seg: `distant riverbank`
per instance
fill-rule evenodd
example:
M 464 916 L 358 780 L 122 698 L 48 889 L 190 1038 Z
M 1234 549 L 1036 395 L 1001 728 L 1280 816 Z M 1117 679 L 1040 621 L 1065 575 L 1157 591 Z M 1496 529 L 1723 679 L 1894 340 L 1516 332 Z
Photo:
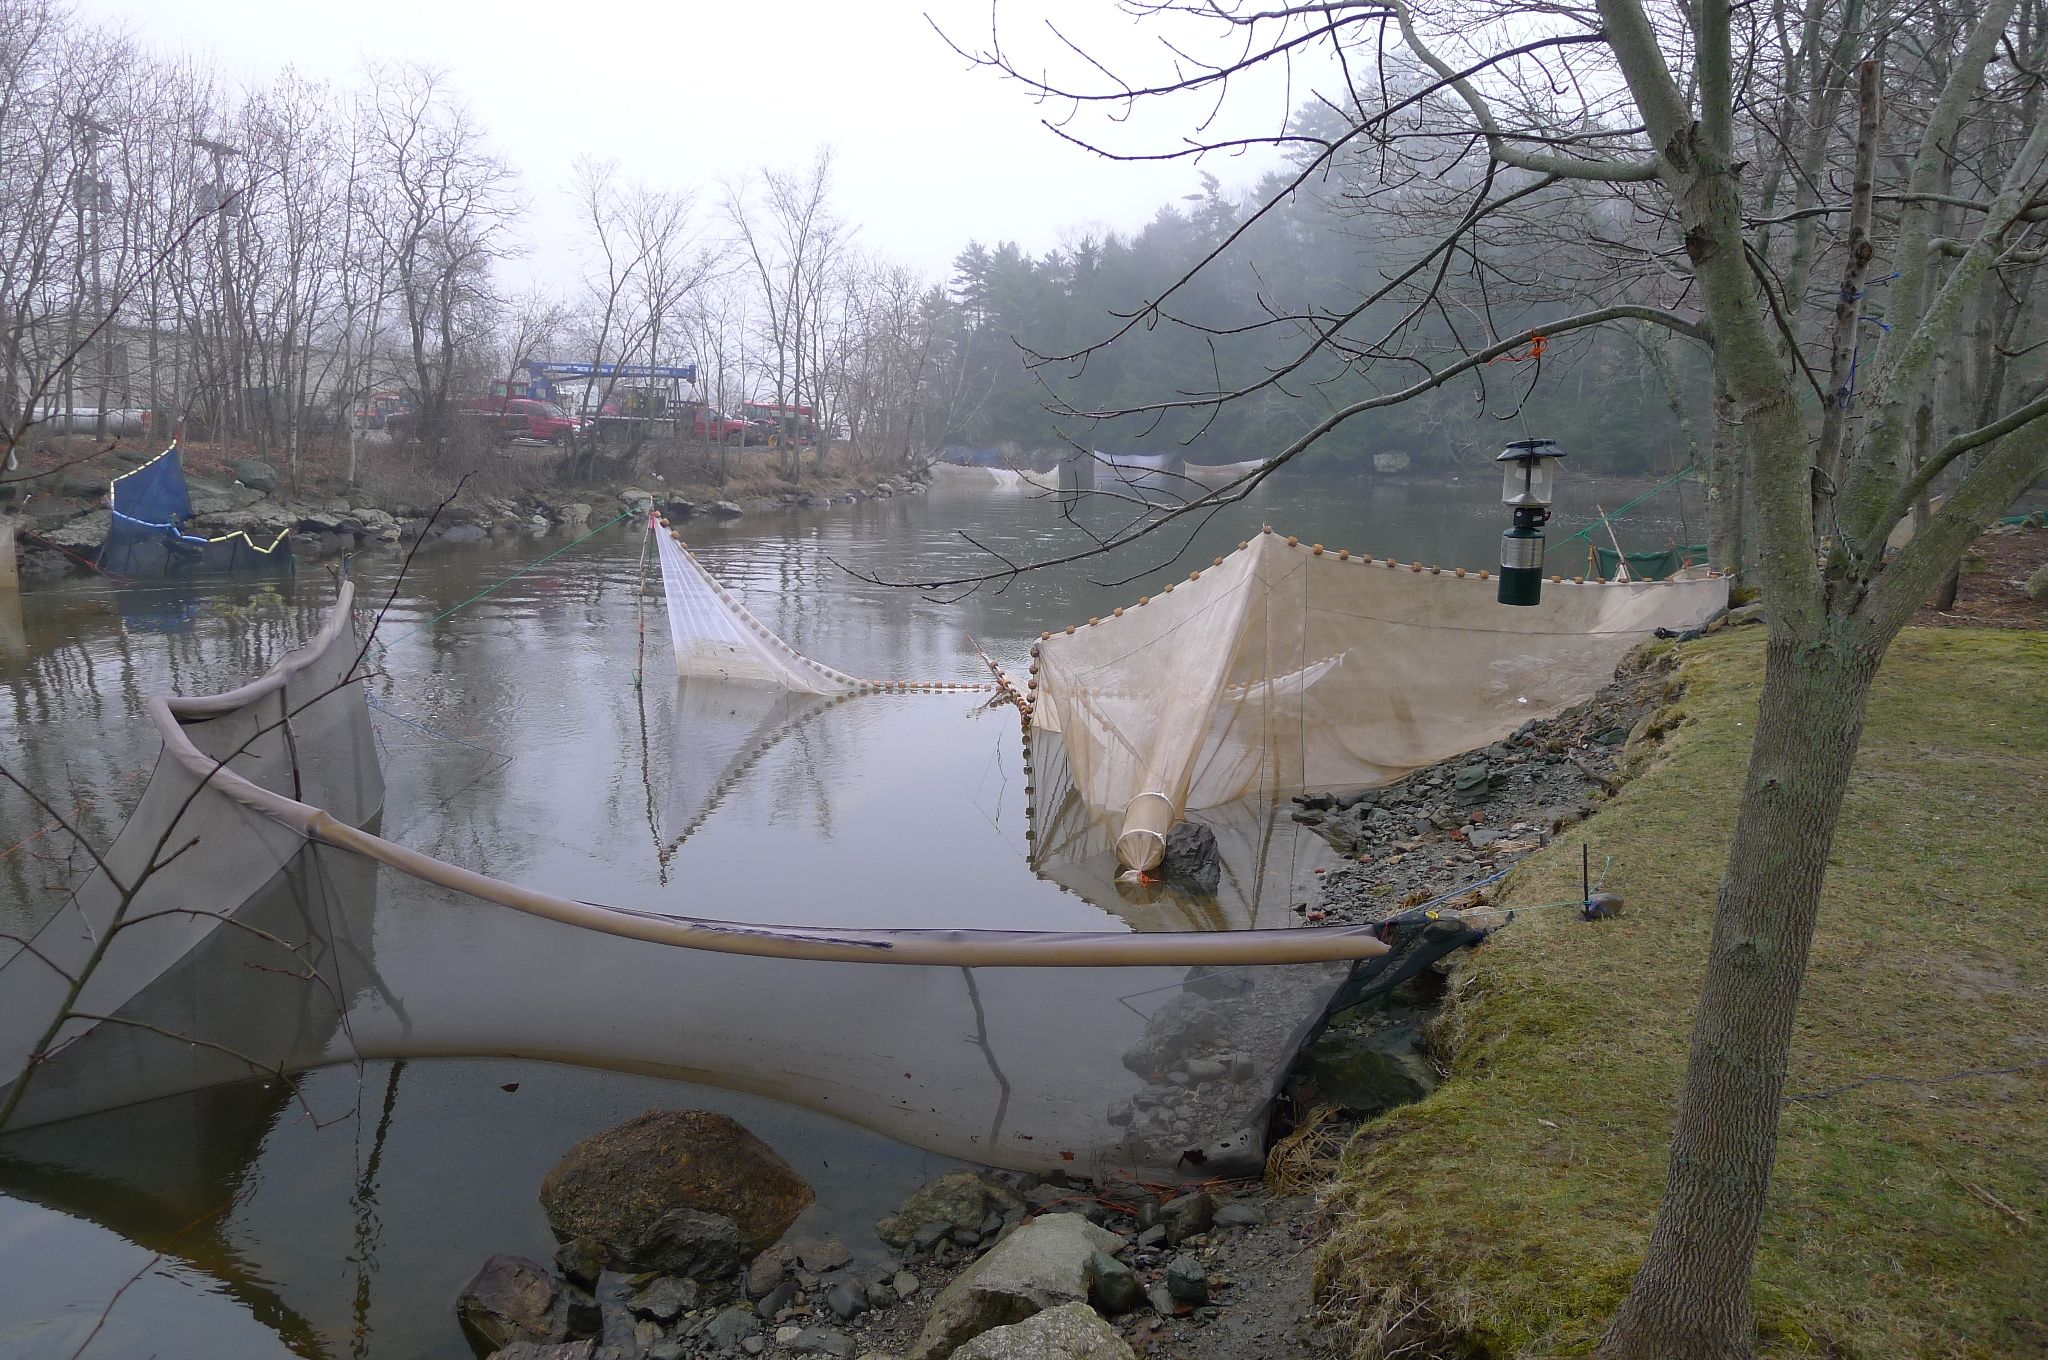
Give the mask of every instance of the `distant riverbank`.
M 263 546 L 289 535 L 294 558 L 313 560 L 385 546 L 583 532 L 625 511 L 656 507 L 677 521 L 702 516 L 724 519 L 784 509 L 816 509 L 924 492 L 925 472 L 836 449 L 822 463 L 807 449 L 798 478 L 783 477 L 775 450 L 650 450 L 636 460 L 596 458 L 572 468 L 572 455 L 546 447 L 492 446 L 467 454 L 432 454 L 383 442 L 360 449 L 357 482 L 347 481 L 345 451 L 327 447 L 304 459 L 295 479 L 269 460 L 218 447 L 180 450 L 193 503 L 189 532 L 210 536 L 242 532 Z M 12 483 L 13 503 L 0 505 L 18 524 L 24 585 L 87 573 L 111 523 L 110 481 L 156 457 L 136 449 L 79 450 L 59 447 L 40 451 L 36 463 L 49 473 Z

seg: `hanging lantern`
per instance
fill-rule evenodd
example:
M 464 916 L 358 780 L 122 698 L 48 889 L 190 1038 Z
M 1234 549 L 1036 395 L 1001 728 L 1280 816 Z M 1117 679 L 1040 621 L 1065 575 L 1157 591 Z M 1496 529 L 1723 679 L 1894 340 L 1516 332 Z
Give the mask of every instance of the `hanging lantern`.
M 1531 606 L 1539 604 L 1543 574 L 1544 540 L 1543 527 L 1549 520 L 1558 463 L 1566 454 L 1552 441 L 1533 439 L 1510 443 L 1497 458 L 1503 469 L 1502 500 L 1512 510 L 1512 527 L 1503 534 L 1498 602 L 1504 605 Z

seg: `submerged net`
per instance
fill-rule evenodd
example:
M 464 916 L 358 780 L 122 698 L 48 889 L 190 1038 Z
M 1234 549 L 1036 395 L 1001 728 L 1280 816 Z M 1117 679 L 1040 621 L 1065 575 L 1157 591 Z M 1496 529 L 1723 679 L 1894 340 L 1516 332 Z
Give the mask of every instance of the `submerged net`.
M 346 584 L 321 634 L 250 685 L 210 699 L 151 701 L 165 749 L 135 813 L 96 871 L 0 970 L 0 1102 L 19 1095 L 9 1132 L 203 1087 L 357 1060 L 438 1056 L 527 1056 L 705 1081 L 809 1105 L 936 1151 L 1002 1166 L 1175 1177 L 1253 1170 L 1263 1149 L 1264 1118 L 1296 1049 L 1361 961 L 1386 953 L 1371 929 L 1347 928 L 1197 932 L 874 929 L 754 924 L 625 908 L 550 895 L 409 849 L 369 832 L 385 800 L 350 611 L 354 587 Z M 765 747 L 831 702 L 760 684 L 729 685 L 697 676 L 683 686 L 693 729 L 681 802 L 700 820 Z M 725 646 L 769 656 L 742 674 L 818 681 L 837 672 L 805 669 L 749 631 Z
M 1087 626 L 1044 635 L 1035 652 L 1034 739 L 1058 741 L 1082 798 L 1114 827 L 1119 861 L 1138 870 L 1159 864 L 1167 830 L 1188 812 L 1251 796 L 1381 784 L 1504 736 L 1528 719 L 1548 715 L 1588 696 L 1609 678 L 1623 652 L 1658 628 L 1694 628 L 1726 606 L 1727 581 L 1710 576 L 1643 584 L 1551 582 L 1537 607 L 1500 607 L 1488 577 L 1328 552 L 1267 531 L 1216 564 Z

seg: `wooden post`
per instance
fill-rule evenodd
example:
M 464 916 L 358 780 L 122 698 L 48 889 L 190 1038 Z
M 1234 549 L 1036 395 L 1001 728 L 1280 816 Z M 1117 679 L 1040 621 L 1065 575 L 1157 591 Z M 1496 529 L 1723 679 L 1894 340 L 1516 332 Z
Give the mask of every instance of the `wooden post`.
M 0 594 L 17 594 L 20 587 L 16 545 L 16 526 L 14 520 L 0 515 Z

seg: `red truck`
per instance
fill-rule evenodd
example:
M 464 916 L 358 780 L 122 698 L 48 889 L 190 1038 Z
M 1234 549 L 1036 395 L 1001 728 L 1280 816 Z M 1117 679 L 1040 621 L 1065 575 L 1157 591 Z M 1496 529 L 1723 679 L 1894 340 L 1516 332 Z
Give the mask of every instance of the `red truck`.
M 675 422 L 668 429 L 677 437 L 701 443 L 721 443 L 737 446 L 750 442 L 766 442 L 752 422 L 726 414 L 702 402 L 688 401 L 671 404 L 635 400 L 639 393 L 630 391 L 616 394 L 604 404 L 600 416 L 604 421 L 646 419 Z
M 505 396 L 461 398 L 457 408 L 469 414 L 487 426 L 500 439 L 508 442 L 523 438 L 564 446 L 568 445 L 581 428 L 582 423 L 559 406 L 549 402 L 528 398 Z

